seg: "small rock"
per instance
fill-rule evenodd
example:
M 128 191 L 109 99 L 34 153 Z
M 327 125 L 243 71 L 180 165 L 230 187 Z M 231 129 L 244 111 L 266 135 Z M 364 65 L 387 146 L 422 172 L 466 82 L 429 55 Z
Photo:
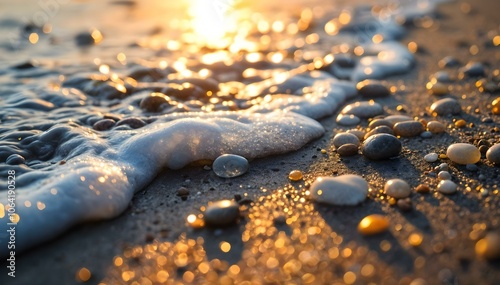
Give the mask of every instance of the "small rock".
M 356 87 L 358 91 L 358 92 L 362 97 L 369 98 L 385 97 L 390 95 L 390 90 L 384 85 L 379 81 L 375 80 L 367 79 L 358 83 L 357 83 Z
M 299 170 L 292 170 L 289 174 L 289 176 L 288 176 L 291 181 L 298 181 L 303 179 L 303 175 L 301 171 Z
M 426 184 L 421 184 L 419 185 L 415 188 L 415 191 L 418 193 L 428 193 L 430 191 L 430 187 Z
M 394 131 L 388 126 L 378 126 L 376 127 L 370 131 L 365 135 L 364 139 L 366 139 L 376 134 L 380 134 L 384 133 L 392 135 L 394 135 Z
M 190 193 L 188 189 L 184 187 L 180 187 L 177 191 L 177 196 L 183 197 L 184 196 L 189 196 Z
M 365 133 L 365 132 L 360 130 L 354 129 L 350 129 L 352 130 L 348 130 L 347 133 L 350 133 L 356 135 L 360 141 L 364 139 Z
M 476 254 L 480 257 L 489 260 L 495 260 L 500 258 L 500 234 L 494 232 L 490 232 L 482 239 L 481 239 L 476 243 L 475 248 Z
M 488 160 L 489 161 L 496 164 L 500 164 L 500 144 L 496 144 L 491 147 L 490 147 L 486 153 L 486 157 Z
M 352 156 L 358 154 L 358 145 L 357 145 L 349 143 L 341 146 L 337 149 L 337 153 L 341 156 Z
M 474 164 L 478 162 L 481 158 L 481 154 L 478 148 L 472 144 L 462 143 L 457 143 L 449 146 L 446 154 L 449 159 L 458 164 L 466 165 L 467 164 Z
M 478 169 L 477 165 L 473 164 L 467 164 L 466 167 L 467 170 L 472 171 L 474 172 L 478 170 Z
M 339 114 L 336 119 L 336 123 L 342 126 L 354 126 L 360 123 L 361 119 L 358 117 L 354 115 L 349 115 Z
M 426 86 L 427 90 L 433 95 L 440 96 L 445 95 L 449 93 L 449 87 L 448 85 L 441 82 L 428 82 Z
M 484 76 L 485 74 L 485 68 L 483 64 L 479 62 L 470 62 L 460 69 L 460 73 L 462 77 L 477 77 Z
M 410 196 L 411 192 L 411 188 L 407 182 L 401 179 L 392 179 L 388 181 L 387 181 L 384 187 L 384 193 L 389 196 L 398 199 L 406 198 Z
M 102 119 L 93 124 L 93 129 L 99 131 L 105 131 L 110 129 L 114 127 L 115 125 L 115 121 L 110 119 Z
M 394 124 L 390 121 L 385 119 L 373 119 L 369 124 L 369 129 L 372 130 L 377 127 L 380 126 L 387 126 L 391 128 Z
M 354 206 L 364 201 L 368 194 L 368 184 L 363 177 L 356 175 L 344 175 L 336 177 L 318 177 L 310 186 L 310 192 L 311 198 L 317 202 L 331 205 L 346 206 Z
M 435 162 L 438 160 L 438 154 L 436 153 L 430 153 L 426 155 L 425 154 L 424 159 L 425 161 L 430 163 Z
M 406 121 L 404 122 L 400 122 L 395 124 L 393 128 L 394 132 L 397 136 L 406 137 L 414 137 L 419 135 L 424 131 L 424 127 L 420 122 L 416 121 Z
M 220 156 L 213 162 L 212 167 L 213 170 L 216 175 L 223 178 L 229 178 L 236 177 L 242 175 L 246 173 L 249 167 L 249 163 L 248 163 L 247 159 L 241 156 L 232 154 L 225 154 Z
M 121 120 L 116 123 L 116 126 L 127 125 L 134 129 L 136 129 L 144 127 L 147 124 L 142 119 L 134 117 L 129 117 L 131 118 L 126 118 Z
M 362 219 L 358 225 L 358 232 L 366 236 L 379 234 L 384 232 L 388 229 L 390 224 L 388 218 L 382 215 L 378 214 L 372 214 Z
M 98 44 L 102 41 L 103 37 L 102 33 L 98 30 L 95 29 L 87 32 L 83 32 L 76 35 L 75 39 L 77 46 L 83 47 L 85 46 L 89 46 Z
M 437 121 L 431 121 L 427 123 L 427 130 L 434 134 L 438 134 L 443 132 L 446 130 L 446 126 L 442 123 Z
M 443 116 L 446 115 L 456 115 L 461 113 L 461 107 L 460 103 L 456 100 L 452 98 L 444 98 L 433 103 L 430 108 L 431 112 L 435 115 Z
M 395 136 L 388 134 L 378 134 L 371 136 L 366 140 L 364 142 L 361 149 L 364 156 L 370 159 L 375 160 L 379 160 L 391 158 L 399 155 L 402 149 L 402 145 L 400 141 Z
M 11 165 L 16 165 L 25 164 L 26 161 L 24 157 L 18 154 L 13 154 L 9 156 L 8 156 L 6 160 L 6 164 Z
M 438 178 L 441 180 L 451 180 L 451 174 L 447 171 L 440 171 L 438 174 Z
M 467 122 L 465 120 L 461 119 L 457 120 L 454 124 L 457 128 L 464 128 L 467 124 Z
M 365 101 L 361 102 L 358 102 L 350 104 L 344 107 L 341 112 L 343 114 L 351 114 L 356 116 L 360 118 L 370 118 L 374 117 L 383 113 L 383 108 L 380 104 L 376 103 L 373 101 Z
M 498 115 L 500 115 L 500 97 L 497 98 L 493 100 L 491 105 L 492 105 L 491 109 L 493 114 Z
M 386 117 L 385 116 L 385 120 L 390 122 L 391 123 L 390 127 L 392 128 L 396 123 L 408 121 L 412 121 L 414 119 L 410 117 L 405 115 L 391 115 Z
M 168 97 L 162 93 L 154 92 L 149 95 L 141 100 L 140 104 L 140 108 L 148 112 L 159 112 L 165 108 L 165 106 L 170 106 Z
M 239 217 L 239 204 L 233 201 L 227 200 L 222 200 L 212 203 L 211 205 L 207 206 L 206 210 L 204 214 L 204 219 L 207 225 L 212 226 L 227 226 L 231 225 L 235 223 Z
M 345 144 L 353 144 L 358 146 L 360 143 L 360 142 L 357 136 L 353 134 L 349 133 L 339 133 L 335 135 L 332 142 L 334 146 L 338 149 L 341 146 Z
M 432 137 L 432 133 L 428 131 L 425 131 L 421 133 L 420 136 L 421 138 L 428 139 Z
M 403 198 L 405 199 L 400 199 L 397 201 L 397 205 L 400 210 L 405 211 L 410 211 L 412 208 L 412 202 L 410 198 Z
M 438 191 L 444 194 L 454 194 L 457 190 L 457 186 L 453 181 L 449 180 L 441 180 L 437 187 L 437 191 Z
M 438 63 L 438 64 L 440 68 L 444 68 L 455 67 L 460 65 L 460 61 L 459 61 L 455 58 L 451 56 L 446 56 L 445 58 L 441 59 Z
M 438 82 L 451 82 L 452 80 L 451 76 L 450 76 L 449 72 L 445 71 L 439 71 L 435 73 L 434 73 L 432 77 Z

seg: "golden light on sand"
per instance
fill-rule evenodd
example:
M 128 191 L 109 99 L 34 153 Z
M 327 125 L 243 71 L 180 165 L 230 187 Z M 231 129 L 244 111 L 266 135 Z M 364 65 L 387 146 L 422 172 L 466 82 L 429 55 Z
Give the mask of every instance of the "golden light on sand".
M 190 12 L 192 28 L 199 43 L 214 48 L 227 45 L 227 35 L 236 31 L 236 21 L 233 8 L 236 0 L 192 0 L 190 7 Z

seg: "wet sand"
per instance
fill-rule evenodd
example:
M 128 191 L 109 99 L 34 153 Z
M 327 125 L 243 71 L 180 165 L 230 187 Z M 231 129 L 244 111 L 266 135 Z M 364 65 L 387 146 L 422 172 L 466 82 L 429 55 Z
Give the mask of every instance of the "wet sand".
M 201 166 L 193 166 L 177 171 L 164 171 L 145 189 L 136 194 L 128 209 L 116 219 L 78 226 L 55 240 L 17 256 L 17 278 L 8 280 L 2 268 L 1 284 L 76 284 L 75 275 L 82 266 L 88 268 L 93 275 L 87 284 L 97 284 L 106 278 L 112 282 L 121 277 L 122 269 L 113 265 L 113 257 L 122 255 L 127 248 L 165 242 L 179 244 L 179 236 L 184 233 L 187 239 L 203 238 L 207 260 L 219 259 L 227 261 L 228 265 L 220 265 L 221 271 L 233 264 L 238 264 L 241 271 L 235 279 L 240 281 L 247 277 L 266 278 L 269 283 L 283 283 L 274 267 L 260 263 L 278 249 L 270 245 L 267 250 L 259 251 L 260 246 L 266 239 L 277 240 L 280 231 L 289 237 L 288 248 L 294 248 L 296 252 L 288 255 L 278 253 L 274 257 L 282 264 L 295 257 L 300 259 L 299 252 L 315 250 L 320 261 L 302 269 L 315 273 L 315 279 L 303 278 L 303 283 L 319 284 L 348 283 L 352 280 L 350 271 L 358 276 L 355 284 L 409 284 L 418 277 L 430 284 L 493 284 L 500 279 L 500 261 L 489 262 L 479 259 L 474 252 L 475 239 L 470 239 L 473 229 L 500 232 L 500 197 L 497 192 L 500 181 L 500 168 L 482 161 L 476 173 L 450 163 L 454 180 L 462 184 L 458 193 L 451 196 L 412 193 L 413 210 L 404 212 L 373 196 L 357 207 L 332 207 L 305 202 L 302 208 L 292 201 L 305 182 L 291 183 L 287 176 L 292 169 L 301 169 L 305 174 L 305 181 L 311 181 L 318 176 L 356 173 L 365 177 L 373 189 L 382 189 L 386 179 L 403 178 L 413 187 L 425 182 L 435 189 L 438 180 L 425 174 L 438 164 L 425 162 L 422 157 L 429 152 L 445 153 L 448 144 L 478 139 L 484 131 L 486 138 L 500 142 L 500 130 L 493 130 L 500 122 L 500 116 L 491 116 L 493 123 L 481 123 L 483 117 L 489 117 L 491 101 L 499 95 L 480 93 L 474 86 L 475 79 L 453 82 L 453 97 L 458 98 L 465 94 L 465 98 L 460 101 L 465 112 L 458 116 L 439 118 L 443 123 L 452 124 L 454 119 L 462 118 L 475 126 L 461 129 L 454 128 L 428 139 L 414 138 L 402 139 L 404 153 L 397 159 L 379 162 L 368 161 L 361 155 L 341 159 L 333 150 L 331 141 L 336 132 L 348 129 L 335 125 L 335 115 L 320 121 L 328 131 L 324 136 L 293 153 L 251 161 L 249 173 L 233 179 L 223 179 Z M 485 47 L 486 33 L 491 30 L 498 31 L 500 23 L 497 13 L 500 9 L 499 2 L 483 0 L 440 5 L 439 27 L 434 31 L 412 27 L 403 42 L 415 41 L 418 45 L 417 66 L 410 74 L 387 79 L 390 84 L 407 86 L 405 91 L 400 90 L 389 98 L 376 100 L 384 105 L 388 114 L 398 114 L 395 107 L 402 105 L 407 115 L 431 118 L 426 109 L 438 98 L 428 94 L 424 87 L 430 75 L 439 69 L 437 61 L 447 55 L 455 56 L 464 64 L 470 60 L 483 61 L 491 70 L 500 67 L 500 52 L 498 47 Z M 203 229 L 194 230 L 186 226 L 186 217 L 211 201 L 232 198 L 237 194 L 246 196 L 254 202 L 244 214 L 241 222 L 236 226 L 220 230 Z M 356 230 L 358 222 L 364 217 L 374 213 L 385 213 L 391 221 L 390 231 L 373 237 L 363 237 Z M 283 213 L 285 207 L 296 213 L 297 220 L 287 225 L 275 225 L 273 215 Z M 408 239 L 413 232 L 422 234 L 423 242 L 415 248 L 409 244 Z M 185 202 L 175 194 L 179 187 L 188 187 L 190 194 Z M 141 256 L 130 261 L 131 268 L 150 264 Z M 230 242 L 232 248 L 227 254 L 218 249 L 222 241 Z M 479 53 L 473 56 L 470 52 L 470 45 L 478 45 Z M 489 194 L 483 197 L 475 187 L 488 189 Z M 181 284 L 184 271 L 177 270 L 177 277 Z M 471 11 L 464 14 L 465 7 L 462 3 L 471 4 Z M 308 233 L 305 240 L 295 233 Z M 365 264 L 372 264 L 374 268 L 370 273 Z M 242 236 L 250 235 L 249 241 L 243 242 Z M 338 253 L 330 252 L 330 248 L 338 248 Z M 473 190 L 467 192 L 465 183 Z M 479 180 L 480 173 L 485 179 Z

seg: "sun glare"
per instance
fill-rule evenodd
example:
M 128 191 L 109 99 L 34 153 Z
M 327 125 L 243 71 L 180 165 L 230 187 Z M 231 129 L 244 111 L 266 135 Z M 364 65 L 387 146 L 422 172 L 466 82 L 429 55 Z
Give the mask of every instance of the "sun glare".
M 236 31 L 236 21 L 233 8 L 236 0 L 193 0 L 190 9 L 190 15 L 192 18 L 192 29 L 200 43 L 212 47 L 219 47 L 227 45 L 227 35 Z

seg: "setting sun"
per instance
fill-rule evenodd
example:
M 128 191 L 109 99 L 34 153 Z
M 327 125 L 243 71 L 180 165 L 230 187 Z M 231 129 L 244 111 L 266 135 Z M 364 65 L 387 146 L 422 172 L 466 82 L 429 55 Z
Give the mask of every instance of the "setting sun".
M 224 45 L 224 39 L 226 35 L 235 31 L 236 29 L 236 21 L 233 9 L 236 0 L 193 0 L 190 9 L 190 15 L 192 18 L 192 29 L 200 43 L 212 47 L 219 47 Z

